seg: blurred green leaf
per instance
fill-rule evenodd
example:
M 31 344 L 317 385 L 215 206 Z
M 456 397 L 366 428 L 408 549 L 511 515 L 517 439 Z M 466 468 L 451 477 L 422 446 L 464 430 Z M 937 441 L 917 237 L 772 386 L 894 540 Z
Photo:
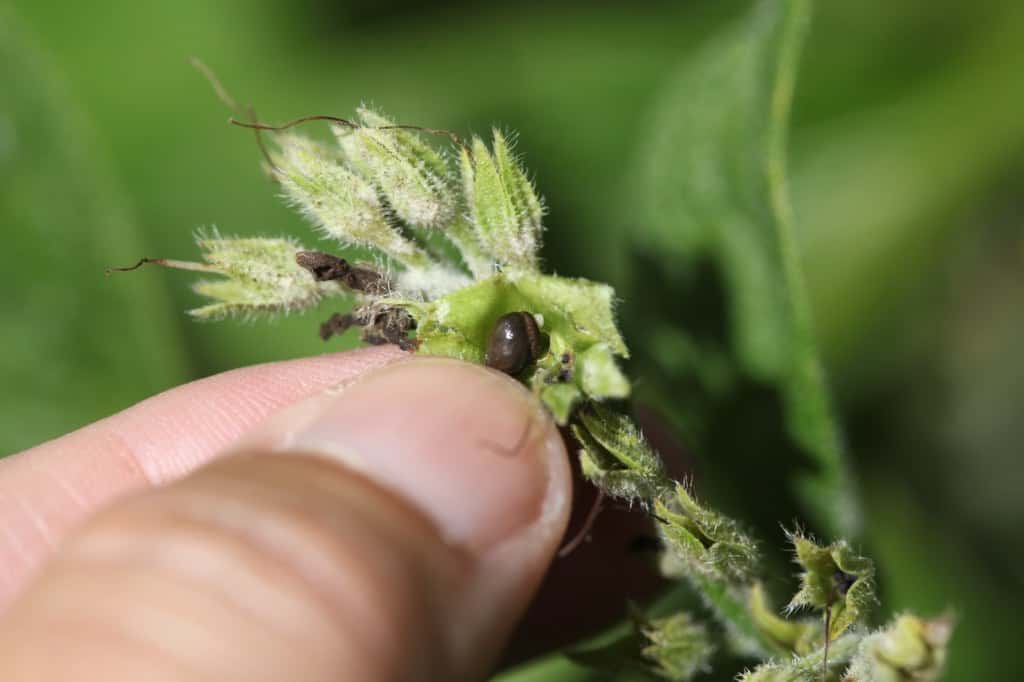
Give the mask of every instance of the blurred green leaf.
M 808 20 L 810 0 L 764 0 L 747 20 L 712 42 L 675 77 L 658 108 L 642 158 L 640 197 L 644 228 L 636 232 L 634 244 L 683 280 L 666 297 L 675 300 L 706 296 L 697 289 L 697 272 L 709 265 L 720 280 L 729 314 L 724 341 L 736 366 L 752 381 L 778 387 L 789 436 L 816 468 L 799 474 L 796 482 L 807 508 L 831 533 L 855 533 L 858 515 L 816 349 L 793 228 L 785 176 L 786 129 L 799 49 Z M 651 282 L 634 287 L 633 298 L 655 295 Z M 685 337 L 702 333 L 687 327 L 688 319 L 674 319 Z M 670 322 L 652 319 L 648 328 L 665 328 Z M 672 342 L 660 350 L 671 354 Z
M 915 357 L 919 350 L 902 351 L 923 326 L 939 280 L 934 267 L 981 227 L 963 215 L 1000 173 L 1019 174 L 1012 164 L 1019 163 L 1024 146 L 1024 88 L 1020 87 L 1020 75 L 1024 69 L 1024 5 L 992 3 L 986 12 L 970 11 L 974 22 L 982 25 L 946 68 L 928 77 L 901 84 L 899 93 L 877 105 L 805 131 L 793 152 L 793 201 L 817 326 L 829 365 L 836 367 L 844 385 L 878 384 L 892 377 L 894 359 L 901 351 Z M 928 348 L 935 342 L 930 331 L 922 344 Z
M 66 90 L 60 76 L 18 24 L 11 12 L 0 7 L 0 204 L 0 223 L 6 227 L 0 261 L 7 283 L 0 305 L 5 344 L 0 359 L 0 384 L 18 389 L 0 392 L 0 454 L 15 451 L 107 415 L 187 378 L 180 337 L 173 323 L 174 308 L 157 278 L 114 281 L 103 276 L 104 266 L 135 261 L 144 250 L 135 225 L 105 165 L 103 153 L 85 117 Z M 124 362 L 124 358 L 143 358 L 142 362 Z
M 887 682 L 930 682 L 940 679 L 943 673 L 948 643 L 953 633 L 954 619 L 950 616 L 925 619 L 905 613 L 897 618 L 884 629 L 870 635 L 862 641 L 845 677 L 853 682 L 872 681 L 877 680 Z
M 961 538 L 950 532 L 950 525 L 926 513 L 924 501 L 908 495 L 905 485 L 888 469 L 883 469 L 877 483 L 866 489 L 867 519 L 878 555 L 886 558 L 879 565 L 879 581 L 883 588 L 882 603 L 887 619 L 912 610 L 925 616 L 935 617 L 952 610 L 956 620 L 956 631 L 949 644 L 946 680 L 1017 680 L 1006 665 L 1006 652 L 1015 650 L 1020 640 L 1019 587 L 1012 582 L 997 579 L 997 569 L 976 551 L 974 538 Z M 1001 549 L 1003 557 L 1019 562 L 1016 556 Z
M 492 678 L 493 682 L 608 682 L 616 677 L 607 673 L 587 668 L 570 660 L 559 652 L 503 672 Z

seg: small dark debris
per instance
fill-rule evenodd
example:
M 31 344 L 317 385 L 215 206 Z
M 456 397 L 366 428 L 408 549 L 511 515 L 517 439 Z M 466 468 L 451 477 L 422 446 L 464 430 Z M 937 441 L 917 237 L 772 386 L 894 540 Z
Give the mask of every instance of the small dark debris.
M 388 344 L 395 344 L 404 350 L 413 350 L 418 346 L 418 342 L 408 338 L 408 333 L 416 328 L 415 321 L 407 311 L 401 308 L 393 307 L 373 309 L 363 334 L 363 340 L 373 345 Z
M 361 324 L 354 315 L 335 313 L 326 321 L 320 325 L 320 336 L 325 342 L 333 336 L 342 334 L 353 326 L 361 326 Z
M 836 570 L 833 575 L 833 579 L 836 591 L 840 596 L 845 597 L 849 590 L 858 578 L 854 575 L 846 573 L 841 570 Z
M 362 327 L 361 337 L 364 342 L 373 345 L 395 344 L 404 350 L 415 350 L 419 344 L 417 340 L 409 338 L 408 334 L 415 329 L 415 321 L 406 310 L 395 307 L 377 307 L 370 305 L 359 308 L 348 314 L 335 313 L 320 326 L 320 336 L 325 342 L 333 336 L 341 334 L 353 327 Z
M 298 251 L 295 257 L 297 264 L 309 271 L 316 281 L 339 281 L 353 291 L 358 292 L 378 295 L 388 293 L 388 283 L 382 273 L 365 265 L 352 265 L 344 259 L 320 251 Z

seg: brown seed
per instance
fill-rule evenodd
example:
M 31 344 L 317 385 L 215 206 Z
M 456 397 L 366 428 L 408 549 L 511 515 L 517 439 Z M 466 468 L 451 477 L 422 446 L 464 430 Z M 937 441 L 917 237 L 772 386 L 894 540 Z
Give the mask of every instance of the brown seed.
M 543 340 L 542 335 L 532 314 L 524 311 L 517 311 L 502 316 L 496 321 L 489 339 L 485 359 L 486 365 L 510 375 L 517 376 L 530 364 L 539 358 L 543 352 Z

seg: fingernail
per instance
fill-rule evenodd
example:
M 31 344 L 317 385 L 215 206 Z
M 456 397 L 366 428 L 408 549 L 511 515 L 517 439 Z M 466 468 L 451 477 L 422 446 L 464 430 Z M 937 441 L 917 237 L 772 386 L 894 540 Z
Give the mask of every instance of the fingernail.
M 558 430 L 533 396 L 514 380 L 491 370 L 453 360 L 427 358 L 398 363 L 374 372 L 348 386 L 339 393 L 316 401 L 282 446 L 287 451 L 318 454 L 335 459 L 409 501 L 435 523 L 445 540 L 479 554 L 513 536 L 541 515 L 552 470 L 565 466 L 565 451 Z

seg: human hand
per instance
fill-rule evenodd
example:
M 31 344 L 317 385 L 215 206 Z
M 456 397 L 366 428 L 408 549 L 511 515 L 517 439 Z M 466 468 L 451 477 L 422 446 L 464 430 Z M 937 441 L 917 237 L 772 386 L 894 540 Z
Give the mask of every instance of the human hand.
M 0 678 L 6 682 L 79 679 L 118 680 L 480 680 L 491 669 L 558 548 L 569 517 L 572 476 L 559 431 L 520 385 L 496 372 L 450 360 L 409 358 L 389 347 L 237 370 L 175 389 L 76 432 L 0 462 Z M 518 442 L 529 423 L 529 439 L 513 456 L 500 451 Z

